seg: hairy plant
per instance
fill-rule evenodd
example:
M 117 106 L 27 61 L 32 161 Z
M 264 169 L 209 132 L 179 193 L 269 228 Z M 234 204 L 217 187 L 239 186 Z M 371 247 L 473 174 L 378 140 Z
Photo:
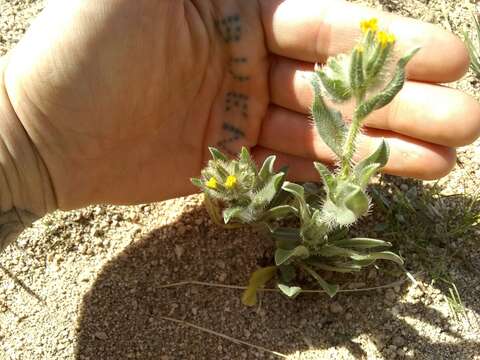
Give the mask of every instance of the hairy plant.
M 465 30 L 464 32 L 464 37 L 469 53 L 471 62 L 470 63 L 470 67 L 476 76 L 480 79 L 480 22 L 478 16 L 473 15 L 474 22 L 474 26 L 475 26 L 474 30 L 476 34 L 476 39 L 471 38 Z
M 366 238 L 348 238 L 348 227 L 367 214 L 370 208 L 370 199 L 366 191 L 368 183 L 387 163 L 389 156 L 388 144 L 383 139 L 377 150 L 359 162 L 354 160 L 357 141 L 365 119 L 368 115 L 390 103 L 402 88 L 405 81 L 405 66 L 419 49 L 412 50 L 398 60 L 395 67 L 390 66 L 394 57 L 395 38 L 393 34 L 378 29 L 377 19 L 361 21 L 362 37 L 350 54 L 343 54 L 329 59 L 324 66 L 317 65 L 311 82 L 314 93 L 314 99 L 311 110 L 314 125 L 321 138 L 337 157 L 337 166 L 332 170 L 319 162 L 313 163 L 323 183 L 324 192 L 320 192 L 312 183 L 296 184 L 285 180 L 285 171 L 274 172 L 274 155 L 267 158 L 259 171 L 246 148 L 242 149 L 238 159 L 231 160 L 215 148 L 211 148 L 212 159 L 202 172 L 200 179 L 192 179 L 193 183 L 204 191 L 208 212 L 217 223 L 229 227 L 250 225 L 266 231 L 275 243 L 274 265 L 254 271 L 242 300 L 247 305 L 255 305 L 257 289 L 264 286 L 271 278 L 276 277 L 278 289 L 287 296 L 292 298 L 303 292 L 296 279 L 299 272 L 312 278 L 332 297 L 338 292 L 338 285 L 327 282 L 321 275 L 322 271 L 345 273 L 356 272 L 380 259 L 389 260 L 402 265 L 404 260 L 394 252 L 384 250 L 392 245 L 388 241 Z M 325 98 L 336 104 L 354 102 L 355 108 L 350 124 L 345 122 L 341 113 L 327 105 Z M 288 218 L 298 218 L 299 227 L 283 227 L 279 221 Z

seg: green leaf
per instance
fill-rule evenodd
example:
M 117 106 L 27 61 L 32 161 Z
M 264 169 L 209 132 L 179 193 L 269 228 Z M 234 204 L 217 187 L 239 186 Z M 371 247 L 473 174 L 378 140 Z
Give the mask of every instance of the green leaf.
M 411 50 L 398 61 L 397 66 L 398 67 L 405 68 L 408 63 L 421 49 L 422 48 L 418 47 Z
M 351 263 L 362 268 L 369 266 L 375 263 L 376 259 L 365 259 L 363 260 L 352 260 Z
M 328 220 L 329 227 L 333 229 L 337 226 L 347 226 L 354 223 L 357 219 L 356 215 L 353 212 L 346 208 L 341 206 L 338 206 L 330 200 L 326 200 L 324 204 L 322 210 L 326 220 Z
M 345 239 L 345 238 L 349 233 L 349 229 L 344 227 L 340 228 L 338 228 L 333 231 L 330 232 L 328 236 L 328 240 L 329 242 L 333 242 L 339 240 Z
M 470 67 L 473 71 L 477 77 L 480 77 L 480 48 L 479 50 L 480 42 L 480 24 L 478 19 L 474 13 L 473 17 L 475 25 L 475 29 L 477 34 L 477 45 L 475 45 L 470 37 L 466 31 L 463 32 L 465 42 L 467 46 L 469 53 L 471 62 Z
M 358 261 L 370 261 L 381 260 L 387 260 L 392 261 L 400 265 L 403 265 L 404 263 L 403 259 L 401 257 L 394 253 L 389 251 L 381 251 L 383 252 L 378 252 L 372 253 L 365 255 L 358 254 L 358 255 L 351 256 L 352 259 Z
M 341 63 L 348 64 L 349 59 L 346 54 L 341 54 L 334 57 L 329 57 L 325 68 L 328 72 L 328 76 L 333 78 L 346 80 L 346 73 L 348 65 L 344 67 Z
M 203 188 L 203 181 L 202 183 L 201 179 L 196 178 L 192 178 L 190 179 L 193 185 L 197 187 Z
M 224 223 L 227 224 L 231 221 L 230 220 L 234 218 L 238 215 L 243 211 L 243 208 L 241 207 L 234 207 L 230 208 L 224 209 L 222 214 L 223 216 Z
M 214 168 L 218 174 L 218 176 L 214 176 L 218 179 L 219 178 L 223 183 L 227 179 L 230 174 L 230 173 L 225 167 L 226 163 L 220 160 L 214 163 Z
M 282 189 L 292 194 L 297 198 L 302 199 L 304 198 L 304 190 L 303 186 L 293 183 L 287 181 L 283 183 Z
M 213 147 L 209 147 L 209 150 L 213 159 L 215 160 L 228 161 L 228 157 L 226 156 L 221 152 L 217 149 Z
M 301 241 L 300 232 L 301 231 L 297 228 L 290 228 L 280 227 L 270 232 L 271 235 L 274 240 L 289 240 L 297 242 Z
M 330 229 L 326 220 L 325 222 L 323 211 L 316 209 L 311 218 L 303 223 L 301 229 L 301 235 L 303 239 L 307 242 L 318 246 L 326 241 L 326 236 Z
M 345 139 L 347 130 L 344 122 L 341 113 L 335 110 L 329 109 L 324 102 L 321 92 L 318 76 L 314 75 L 312 81 L 314 91 L 314 100 L 312 106 L 312 114 L 316 127 L 318 133 L 327 146 L 339 157 L 341 157 L 342 149 Z
M 262 268 L 257 270 L 252 274 L 247 288 L 243 294 L 242 299 L 242 304 L 249 306 L 254 306 L 257 302 L 257 289 L 264 287 L 266 283 L 274 277 L 276 273 L 277 269 L 274 265 L 270 267 Z
M 266 181 L 274 172 L 273 170 L 275 159 L 276 161 L 276 156 L 272 155 L 272 156 L 267 157 L 263 164 L 259 173 L 259 176 L 262 181 Z
M 318 183 L 310 182 L 301 183 L 304 188 L 305 196 L 308 200 L 308 197 L 317 195 L 321 192 L 320 191 L 321 188 Z
M 391 102 L 404 86 L 406 74 L 405 69 L 406 65 L 410 60 L 419 50 L 418 48 L 409 53 L 398 61 L 395 73 L 389 84 L 384 88 L 382 92 L 362 103 L 355 111 L 355 116 L 360 119 L 364 119 L 366 117 L 372 112 L 385 106 Z
M 385 139 L 382 139 L 381 143 L 375 151 L 369 156 L 358 163 L 355 167 L 354 171 L 357 178 L 360 178 L 365 168 L 373 164 L 379 164 L 380 167 L 384 167 L 387 163 L 389 158 L 390 152 L 389 146 Z
M 270 209 L 263 214 L 262 220 L 266 221 L 271 220 L 279 220 L 288 217 L 292 215 L 296 215 L 298 214 L 298 210 L 294 207 L 290 205 L 281 205 Z
M 320 176 L 325 186 L 325 189 L 327 193 L 327 197 L 330 193 L 335 192 L 336 180 L 332 172 L 323 164 L 318 162 L 314 162 L 314 165 Z
M 477 77 L 480 77 L 480 23 L 478 17 L 473 13 L 473 18 L 475 26 L 476 35 L 477 41 L 475 45 L 472 40 L 469 36 L 467 32 L 464 31 L 464 39 L 469 51 L 471 61 L 470 66 L 473 71 Z
M 269 178 L 269 179 L 262 189 L 255 194 L 252 200 L 252 207 L 257 208 L 266 208 L 274 198 L 277 194 L 280 189 L 280 185 L 282 182 L 284 177 L 284 173 L 279 173 Z
M 393 244 L 382 240 L 367 238 L 352 238 L 350 239 L 345 239 L 333 242 L 332 245 L 339 247 L 349 247 L 357 249 L 366 249 L 378 247 L 389 247 Z
M 280 283 L 278 283 L 277 286 L 280 291 L 285 295 L 290 298 L 293 299 L 299 295 L 302 291 L 303 290 L 299 287 L 295 286 L 291 286 Z
M 354 272 L 362 270 L 362 266 L 357 263 L 359 262 L 351 260 L 353 261 L 339 261 L 333 262 L 333 265 L 337 267 L 349 269 L 351 269 L 353 273 Z
M 363 190 L 366 189 L 372 178 L 379 170 L 381 166 L 379 165 L 381 164 L 373 164 L 366 166 L 358 176 L 356 180 L 356 182 Z
M 334 266 L 322 263 L 323 262 L 309 261 L 307 263 L 321 270 L 335 272 L 344 273 L 348 273 L 357 272 L 361 270 L 361 266 L 344 266 L 346 267 L 338 266 Z
M 309 275 L 313 277 L 326 292 L 330 297 L 333 297 L 338 291 L 338 285 L 334 284 L 330 284 L 326 281 L 315 271 L 309 267 L 305 265 L 302 265 L 302 267 Z
M 243 146 L 240 152 L 240 162 L 248 166 L 248 167 L 256 172 L 256 165 L 252 159 L 250 154 L 247 148 Z
M 352 189 L 350 193 L 345 196 L 344 201 L 344 206 L 349 210 L 354 213 L 357 218 L 363 216 L 368 210 L 370 205 L 369 200 L 366 194 L 360 187 L 356 189 Z
M 307 258 L 310 254 L 309 250 L 304 246 L 301 245 L 291 250 L 287 250 L 279 248 L 275 250 L 275 264 L 278 266 L 286 263 L 294 258 Z
M 358 255 L 360 255 L 359 253 L 353 250 L 331 245 L 327 245 L 322 247 L 317 251 L 318 255 L 325 257 L 334 257 L 338 256 L 345 257 L 350 257 Z
M 310 221 L 310 211 L 305 199 L 305 192 L 303 186 L 293 183 L 285 181 L 282 186 L 283 190 L 293 195 L 296 199 L 298 201 L 300 213 L 300 217 L 302 221 Z
M 275 197 L 269 205 L 272 208 L 286 204 L 290 204 L 294 201 L 292 201 L 292 196 L 290 193 L 280 190 L 279 191 Z M 286 172 L 281 171 L 284 173 Z
M 337 78 L 331 78 L 326 75 L 324 71 L 320 70 L 316 72 L 316 73 L 320 79 L 325 90 L 331 97 L 333 101 L 338 102 L 343 102 L 349 100 L 351 97 L 351 90 L 348 84 L 343 79 Z
M 280 238 L 282 239 L 277 239 L 275 242 L 276 248 L 287 250 L 292 250 L 301 244 L 301 239 L 299 240 L 294 239 L 290 238 Z
M 338 183 L 336 189 L 336 193 L 324 202 L 323 211 L 329 222 L 343 226 L 349 225 L 353 223 L 367 212 L 369 208 L 369 199 L 361 187 L 355 184 L 348 182 Z

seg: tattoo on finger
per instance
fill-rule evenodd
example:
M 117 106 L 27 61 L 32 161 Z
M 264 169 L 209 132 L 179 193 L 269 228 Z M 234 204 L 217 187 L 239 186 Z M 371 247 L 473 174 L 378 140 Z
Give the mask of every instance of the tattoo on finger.
M 224 120 L 222 124 L 222 137 L 217 146 L 229 154 L 233 156 L 235 152 L 231 148 L 232 144 L 245 139 L 245 131 L 241 128 L 246 125 L 245 121 L 249 118 L 249 96 L 233 89 L 226 93 L 224 106 L 225 116 L 229 120 Z M 242 39 L 242 17 L 238 14 L 232 14 L 219 19 L 215 23 L 219 35 L 223 41 L 231 47 L 230 51 L 234 53 L 236 48 L 235 43 L 239 43 Z M 247 73 L 248 58 L 244 56 L 236 54 L 230 58 L 228 65 L 228 73 L 233 81 L 233 85 L 248 82 L 251 78 Z

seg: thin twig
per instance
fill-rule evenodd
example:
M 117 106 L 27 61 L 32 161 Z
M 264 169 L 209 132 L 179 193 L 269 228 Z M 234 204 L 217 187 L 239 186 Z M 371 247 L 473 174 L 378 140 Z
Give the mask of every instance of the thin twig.
M 245 345 L 252 348 L 268 353 L 275 355 L 281 358 L 287 358 L 287 355 L 253 344 L 244 341 L 239 339 L 234 338 L 207 328 L 202 327 L 186 321 L 170 317 L 164 316 L 159 316 L 159 318 L 168 321 L 180 324 L 189 327 L 196 329 L 200 331 L 214 335 L 225 339 L 234 343 Z
M 0 269 L 19 286 L 27 293 L 34 298 L 39 302 L 45 305 L 46 303 L 44 299 L 42 298 L 33 290 L 23 281 L 20 279 L 14 274 L 2 265 L 0 263 Z
M 197 281 L 193 280 L 185 281 L 169 284 L 159 286 L 158 288 L 168 288 L 185 286 L 190 285 L 204 286 L 211 287 L 231 289 L 240 290 L 245 290 L 248 288 L 245 286 L 232 285 Z M 343 289 L 338 290 L 338 293 L 345 293 L 360 292 L 377 290 L 381 289 L 390 288 L 404 284 L 410 278 L 407 276 L 404 278 L 391 283 L 379 286 L 365 288 Z M 273 288 L 261 288 L 256 291 L 263 292 L 280 292 L 279 289 Z M 302 290 L 302 293 L 325 293 L 325 290 Z M 421 274 L 421 273 L 415 275 L 417 276 Z

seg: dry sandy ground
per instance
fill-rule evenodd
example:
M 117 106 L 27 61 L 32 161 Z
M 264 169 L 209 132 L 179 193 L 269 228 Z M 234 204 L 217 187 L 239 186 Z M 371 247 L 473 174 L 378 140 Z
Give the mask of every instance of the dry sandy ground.
M 435 254 L 463 249 L 463 257 L 445 264 L 460 293 L 465 306 L 465 313 L 457 320 L 448 305 L 445 289 L 431 272 L 424 272 L 417 287 L 408 283 L 375 291 L 341 294 L 331 301 L 324 295 L 309 295 L 290 301 L 275 293 L 265 293 L 258 308 L 246 308 L 240 303 L 238 290 L 192 285 L 162 288 L 163 285 L 184 280 L 196 280 L 227 284 L 245 285 L 251 271 L 269 255 L 270 244 L 247 230 L 226 231 L 213 226 L 201 205 L 201 196 L 155 204 L 133 207 L 114 207 L 98 206 L 67 213 L 56 213 L 41 220 L 0 257 L 0 359 L 12 360 L 67 359 L 273 359 L 279 357 L 265 349 L 287 355 L 290 359 L 480 359 L 480 268 L 478 238 L 480 229 L 470 229 L 468 238 L 452 236 L 447 244 L 433 245 L 427 249 Z M 462 206 L 473 197 L 480 184 L 480 151 L 477 144 L 459 151 L 462 165 L 441 182 L 442 194 L 434 203 L 436 226 L 451 223 L 441 216 Z M 473 7 L 469 1 L 449 0 L 370 0 L 370 5 L 439 24 L 456 32 L 461 31 Z M 28 22 L 43 6 L 42 0 L 0 0 L 0 50 L 3 54 L 21 37 Z M 402 278 L 390 272 L 372 269 L 357 276 L 346 288 L 382 285 Z M 478 97 L 478 83 L 471 74 L 455 85 Z M 422 261 L 416 254 L 402 253 L 407 259 L 407 267 L 415 274 L 422 269 Z M 193 324 L 251 344 L 246 346 L 187 325 Z M 420 184 L 402 180 L 401 190 L 423 188 Z M 401 252 L 403 244 L 395 244 Z M 368 222 L 362 230 L 369 231 Z M 385 238 L 390 240 L 389 235 L 380 233 Z

